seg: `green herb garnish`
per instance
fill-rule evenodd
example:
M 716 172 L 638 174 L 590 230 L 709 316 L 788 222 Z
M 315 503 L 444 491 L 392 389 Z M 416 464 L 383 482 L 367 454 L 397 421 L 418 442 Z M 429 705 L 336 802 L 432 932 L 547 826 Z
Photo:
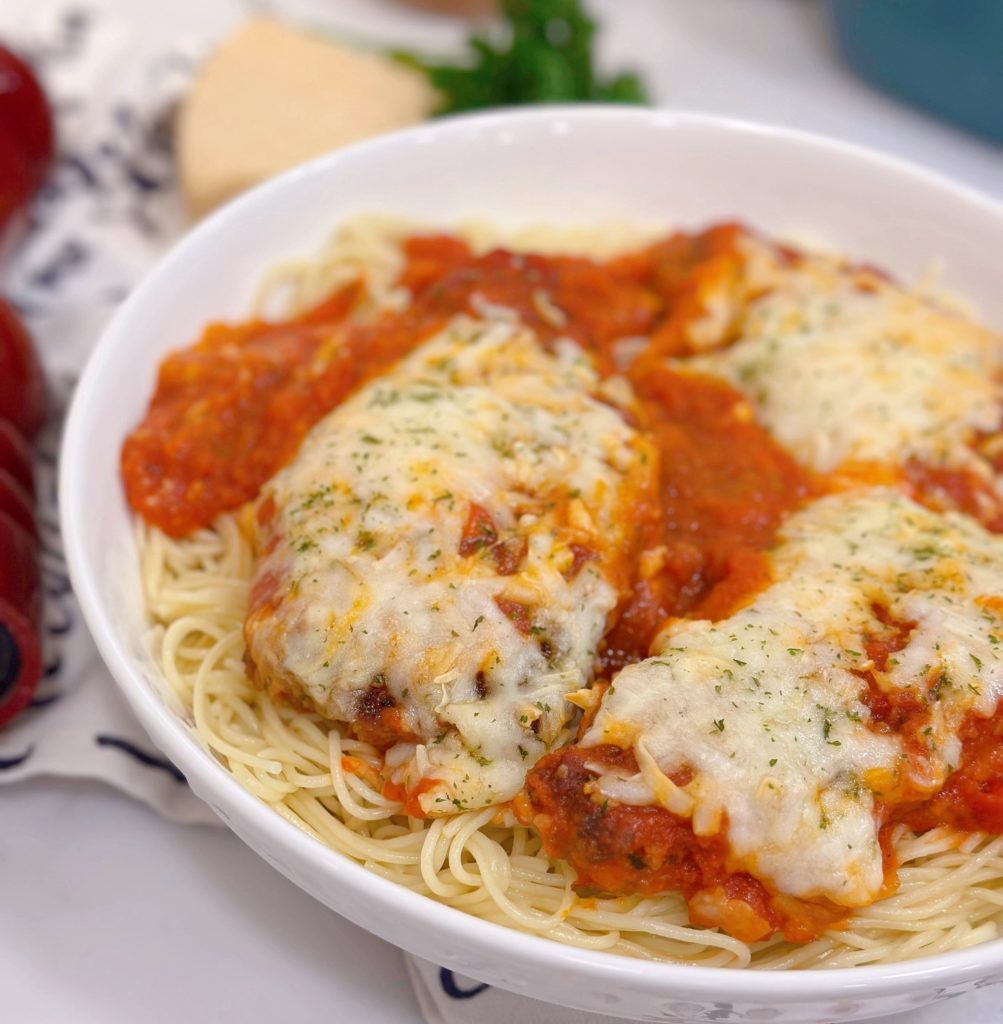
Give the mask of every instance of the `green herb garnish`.
M 446 114 L 483 108 L 524 104 L 581 101 L 647 103 L 645 89 L 636 73 L 621 73 L 607 79 L 597 74 L 594 65 L 593 47 L 597 24 L 583 12 L 580 0 L 502 0 L 503 25 L 499 31 L 475 32 L 468 39 L 470 51 L 467 60 L 459 64 L 433 62 L 412 53 L 395 53 L 396 58 L 424 72 L 444 99 L 437 113 Z

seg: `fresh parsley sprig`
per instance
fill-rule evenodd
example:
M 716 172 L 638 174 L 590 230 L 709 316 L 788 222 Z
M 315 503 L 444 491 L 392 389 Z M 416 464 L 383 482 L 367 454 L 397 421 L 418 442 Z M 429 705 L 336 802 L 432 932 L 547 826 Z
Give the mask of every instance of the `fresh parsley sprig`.
M 469 37 L 470 55 L 463 64 L 435 63 L 414 54 L 397 54 L 397 58 L 423 71 L 444 99 L 438 113 L 445 114 L 491 107 L 538 103 L 584 101 L 635 103 L 648 102 L 643 85 L 636 73 L 621 73 L 610 78 L 599 77 L 594 67 L 593 46 L 598 25 L 583 11 L 580 0 L 502 0 L 504 27 L 497 35 L 477 31 Z

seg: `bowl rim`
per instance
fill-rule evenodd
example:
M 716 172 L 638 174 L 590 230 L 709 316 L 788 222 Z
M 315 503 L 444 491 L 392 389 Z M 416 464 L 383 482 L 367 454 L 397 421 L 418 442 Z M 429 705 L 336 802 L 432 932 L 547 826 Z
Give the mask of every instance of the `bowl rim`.
M 256 833 L 264 833 L 315 871 L 359 892 L 374 911 L 399 915 L 427 928 L 432 919 L 440 936 L 511 964 L 546 961 L 556 969 L 585 970 L 597 981 L 620 984 L 638 982 L 647 990 L 689 998 L 735 995 L 786 1006 L 818 999 L 897 994 L 912 988 L 917 982 L 954 984 L 982 979 L 990 969 L 1003 967 L 1003 937 L 973 946 L 896 963 L 843 968 L 754 970 L 647 961 L 609 952 L 578 948 L 471 915 L 383 878 L 296 828 L 247 790 L 207 752 L 147 683 L 118 635 L 100 597 L 99 570 L 88 560 L 84 535 L 85 515 L 76 515 L 76 498 L 87 470 L 87 426 L 99 414 L 104 371 L 130 348 L 124 325 L 132 321 L 158 283 L 210 237 L 267 206 L 310 176 L 334 174 L 343 162 L 434 142 L 439 138 L 481 127 L 486 130 L 538 128 L 563 122 L 601 126 L 605 122 L 634 121 L 640 130 L 699 129 L 807 147 L 862 166 L 910 178 L 942 193 L 945 201 L 974 207 L 997 222 L 1003 238 L 1003 205 L 984 193 L 901 158 L 826 135 L 737 118 L 671 109 L 578 104 L 544 106 L 451 116 L 349 146 L 321 156 L 249 190 L 211 214 L 172 245 L 114 313 L 93 350 L 78 383 L 65 424 L 59 471 L 59 510 L 69 574 L 85 622 L 118 687 L 152 739 L 188 777 L 197 778 L 196 793 L 211 792 L 249 824 Z

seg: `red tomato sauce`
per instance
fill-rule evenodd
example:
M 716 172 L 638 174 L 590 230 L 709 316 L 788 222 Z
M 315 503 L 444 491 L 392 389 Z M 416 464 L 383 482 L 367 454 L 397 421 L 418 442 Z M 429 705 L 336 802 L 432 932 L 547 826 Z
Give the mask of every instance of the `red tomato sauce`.
M 570 748 L 549 754 L 539 761 L 528 777 L 525 797 L 517 803 L 517 813 L 545 835 L 549 854 L 565 859 L 575 868 L 579 892 L 651 895 L 669 890 L 680 892 L 688 902 L 691 921 L 697 926 L 722 927 L 741 941 L 757 942 L 779 931 L 793 941 L 806 941 L 847 916 L 847 911 L 824 900 L 809 902 L 773 894 L 750 874 L 729 869 L 727 844 L 720 833 L 713 837 L 696 837 L 689 822 L 659 806 L 621 805 L 597 798 L 592 791 L 601 766 L 631 774 L 639 770 L 632 751 L 608 745 L 588 748 Z
M 960 511 L 976 519 L 987 529 L 996 533 L 1003 533 L 1003 503 L 990 480 L 985 479 L 970 469 L 960 469 L 932 466 L 911 460 L 905 467 L 906 482 L 914 499 L 934 509 Z M 994 470 L 999 473 L 1003 466 L 993 465 Z
M 970 717 L 961 729 L 962 747 L 961 763 L 949 777 L 939 793 L 932 798 L 921 802 L 905 803 L 894 809 L 891 819 L 903 822 L 919 832 L 942 825 L 952 826 L 962 831 L 980 831 L 1003 835 L 1003 710 L 999 709 L 991 720 Z
M 662 364 L 628 369 L 627 374 L 643 407 L 641 427 L 655 439 L 660 459 L 660 505 L 642 525 L 645 549 L 664 551 L 657 570 L 639 576 L 615 626 L 607 636 L 602 656 L 607 669 L 613 670 L 647 656 L 652 639 L 668 618 L 690 613 L 723 618 L 768 582 L 764 559 L 758 552 L 769 546 L 782 519 L 814 490 L 809 477 L 754 419 L 745 398 L 722 381 L 678 372 Z
M 351 380 L 372 359 L 353 338 L 344 341 L 360 358 L 351 370 L 335 355 L 320 373 L 316 362 L 323 348 L 331 343 L 358 296 L 358 287 L 346 288 L 307 315 L 282 324 L 258 321 L 236 326 L 212 324 L 195 346 L 170 354 L 161 365 L 155 394 L 145 419 L 127 439 L 120 460 L 129 504 L 148 522 L 177 537 L 209 524 L 219 513 L 234 509 L 255 496 L 263 483 L 292 456 L 306 431 L 324 412 L 323 399 L 351 386 Z

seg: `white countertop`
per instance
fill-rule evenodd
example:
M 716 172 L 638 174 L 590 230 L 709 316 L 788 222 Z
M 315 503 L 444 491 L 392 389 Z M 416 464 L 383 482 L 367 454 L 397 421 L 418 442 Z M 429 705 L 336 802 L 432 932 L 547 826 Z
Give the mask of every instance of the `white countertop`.
M 213 1021 L 219 1024 L 293 1020 L 298 1024 L 356 1020 L 417 1024 L 421 1019 L 397 951 L 344 921 L 291 885 L 223 828 L 170 826 L 141 805 L 97 785 L 49 780 L 0 789 L 0 1020 L 100 1024 Z M 880 147 L 926 165 L 1003 199 L 1003 151 L 897 104 L 857 81 L 836 61 L 820 8 L 811 0 L 598 0 L 592 5 L 605 23 L 602 52 L 612 65 L 641 67 L 661 104 L 802 127 Z M 401 12 L 387 0 L 275 0 L 243 5 L 237 0 L 111 0 L 111 6 L 134 22 L 140 37 L 153 43 L 173 35 L 219 33 L 250 7 L 291 14 L 360 37 L 443 50 L 461 34 L 455 25 Z M 6 4 L 43 4 L 50 0 L 2 0 Z

